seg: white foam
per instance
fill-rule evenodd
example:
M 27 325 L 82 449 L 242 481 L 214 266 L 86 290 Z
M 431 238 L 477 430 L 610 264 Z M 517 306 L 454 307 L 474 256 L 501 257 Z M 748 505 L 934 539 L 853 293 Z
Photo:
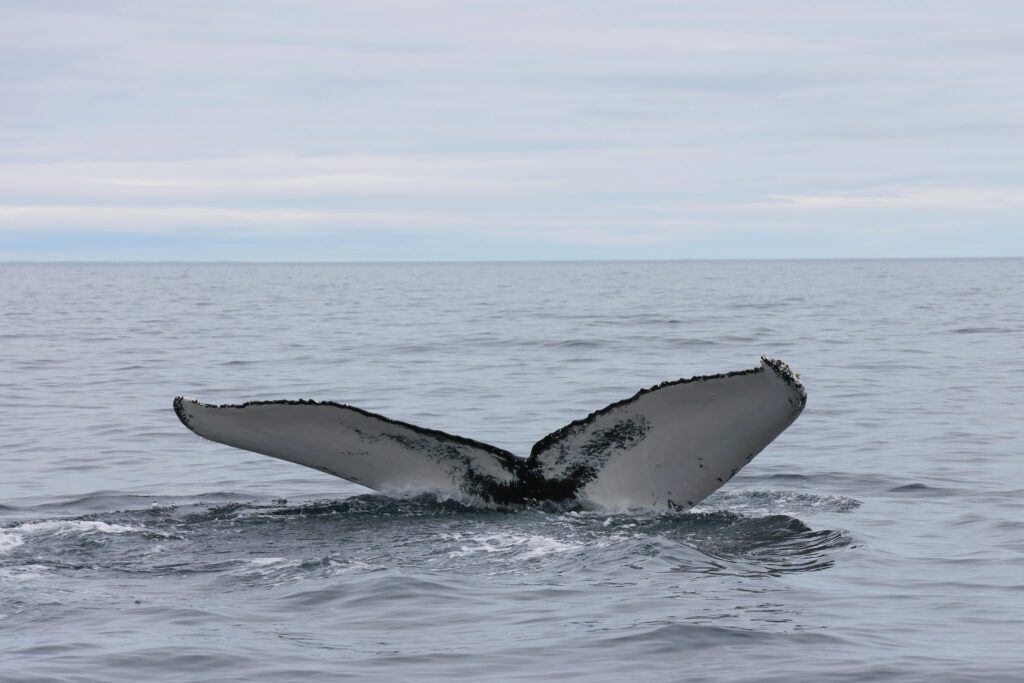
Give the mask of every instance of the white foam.
M 0 580 L 7 580 L 21 582 L 29 581 L 44 576 L 46 572 L 50 572 L 50 568 L 42 565 L 22 565 L 24 566 L 5 568 L 0 569 Z
M 580 548 L 583 544 L 571 543 L 567 543 L 553 538 L 541 536 L 531 536 L 527 542 L 527 552 L 521 557 L 528 559 L 545 556 L 551 554 L 569 552 Z
M 259 581 L 266 587 L 274 587 L 287 584 L 303 582 L 312 578 L 316 579 L 366 571 L 376 571 L 385 567 L 377 565 L 370 565 L 361 561 L 336 559 L 329 557 L 320 562 L 298 558 L 273 557 L 235 558 L 240 565 L 228 572 L 233 575 Z
M 521 559 L 533 559 L 543 557 L 551 554 L 568 552 L 581 548 L 583 544 L 567 542 L 541 535 L 520 535 L 508 533 L 474 535 L 469 538 L 469 543 L 461 544 L 459 550 L 450 552 L 449 557 L 465 557 L 482 553 L 501 553 L 514 554 Z M 449 537 L 453 540 L 462 540 L 460 533 Z
M 695 512 L 711 512 L 721 510 L 742 514 L 777 514 L 796 516 L 810 511 L 835 512 L 847 512 L 859 506 L 860 502 L 854 498 L 830 494 L 818 495 L 799 490 L 753 489 L 745 489 L 737 491 L 718 492 L 699 507 L 691 510 Z
M 78 534 L 84 535 L 101 534 L 118 534 L 148 531 L 143 527 L 115 524 L 111 524 L 100 521 L 72 520 L 49 520 L 45 521 L 24 523 L 12 530 L 27 535 L 45 535 L 66 536 Z
M 292 559 L 281 557 L 248 557 L 233 559 L 240 565 L 233 569 L 229 573 L 236 576 L 256 578 L 283 577 L 289 572 L 302 564 L 302 559 Z M 276 581 L 270 585 L 280 585 L 280 581 Z
M 14 549 L 24 543 L 24 537 L 12 530 L 0 530 L 0 553 L 4 553 Z

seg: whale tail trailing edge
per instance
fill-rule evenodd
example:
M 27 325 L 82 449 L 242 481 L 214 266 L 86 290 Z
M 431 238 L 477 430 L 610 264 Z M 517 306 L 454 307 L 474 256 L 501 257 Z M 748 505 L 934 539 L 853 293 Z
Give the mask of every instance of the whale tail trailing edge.
M 173 401 L 176 414 L 189 429 L 207 439 L 304 465 L 385 492 L 431 491 L 478 496 L 498 502 L 562 501 L 573 500 L 605 508 L 688 509 L 724 484 L 798 417 L 807 400 L 799 379 L 785 363 L 765 357 L 757 369 L 665 382 L 597 411 L 546 436 L 534 446 L 529 458 L 521 458 L 488 444 L 391 419 L 346 404 L 312 401 L 258 401 L 235 405 L 211 405 L 180 396 Z

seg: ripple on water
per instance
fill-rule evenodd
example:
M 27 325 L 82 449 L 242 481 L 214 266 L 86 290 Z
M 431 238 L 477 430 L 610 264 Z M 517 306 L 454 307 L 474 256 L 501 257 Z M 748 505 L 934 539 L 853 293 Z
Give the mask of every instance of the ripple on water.
M 2 266 L 3 363 L 5 466 L 0 488 L 0 680 L 230 679 L 235 680 L 486 680 L 493 678 L 776 680 L 1013 680 L 1021 670 L 1020 555 L 1024 551 L 1019 466 L 1024 261 L 751 262 L 611 264 Z M 762 352 L 779 354 L 801 371 L 812 398 L 807 412 L 724 490 L 688 514 L 615 514 L 573 507 L 501 508 L 460 500 L 344 497 L 361 489 L 291 465 L 202 442 L 180 427 L 167 402 L 180 391 L 232 403 L 246 398 L 315 397 L 342 401 L 526 453 L 538 436 L 664 379 L 747 367 Z
M 595 567 L 745 575 L 749 576 L 818 570 L 832 565 L 837 551 L 850 545 L 850 537 L 842 530 L 812 529 L 796 517 L 778 510 L 843 512 L 857 505 L 852 499 L 782 491 L 743 491 L 723 495 L 690 513 L 611 514 L 593 510 L 565 510 L 487 505 L 431 496 L 403 498 L 367 495 L 347 499 L 299 502 L 239 500 L 213 504 L 198 502 L 181 504 L 157 498 L 146 508 L 91 514 L 75 518 L 25 521 L 0 528 L 0 548 L 6 565 L 34 564 L 60 571 L 86 567 L 92 570 L 154 575 L 213 574 L 226 590 L 276 586 L 345 575 L 361 576 L 394 569 L 486 575 L 575 574 Z

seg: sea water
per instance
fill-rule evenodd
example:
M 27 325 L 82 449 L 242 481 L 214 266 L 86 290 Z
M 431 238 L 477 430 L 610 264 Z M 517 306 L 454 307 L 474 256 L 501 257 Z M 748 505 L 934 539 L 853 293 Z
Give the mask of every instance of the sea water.
M 1024 674 L 1024 260 L 370 264 L 0 264 L 0 677 L 1 681 L 670 680 L 702 681 L 1021 680 Z M 303 467 L 201 440 L 178 423 L 170 404 L 177 393 L 216 403 L 293 397 L 334 400 L 527 455 L 533 442 L 575 418 L 664 380 L 756 367 L 762 353 L 784 359 L 801 375 L 810 397 L 804 415 L 727 485 L 688 514 L 610 513 L 578 506 L 519 508 L 427 496 L 392 499 Z

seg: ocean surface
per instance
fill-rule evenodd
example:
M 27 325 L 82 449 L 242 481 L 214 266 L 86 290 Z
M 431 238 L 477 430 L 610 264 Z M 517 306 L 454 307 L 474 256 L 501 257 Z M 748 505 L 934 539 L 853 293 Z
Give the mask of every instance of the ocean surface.
M 989 260 L 589 263 L 0 265 L 0 681 L 335 681 L 339 680 L 1024 681 L 1024 260 Z M 202 440 L 181 426 L 170 405 L 179 392 L 212 402 L 286 398 L 334 399 L 408 422 L 474 438 L 526 456 L 532 443 L 575 418 L 665 380 L 756 367 L 762 354 L 780 357 L 800 374 L 810 396 L 803 416 L 731 481 L 690 513 L 611 513 L 577 507 L 503 507 L 436 497 L 388 498 L 316 471 Z

